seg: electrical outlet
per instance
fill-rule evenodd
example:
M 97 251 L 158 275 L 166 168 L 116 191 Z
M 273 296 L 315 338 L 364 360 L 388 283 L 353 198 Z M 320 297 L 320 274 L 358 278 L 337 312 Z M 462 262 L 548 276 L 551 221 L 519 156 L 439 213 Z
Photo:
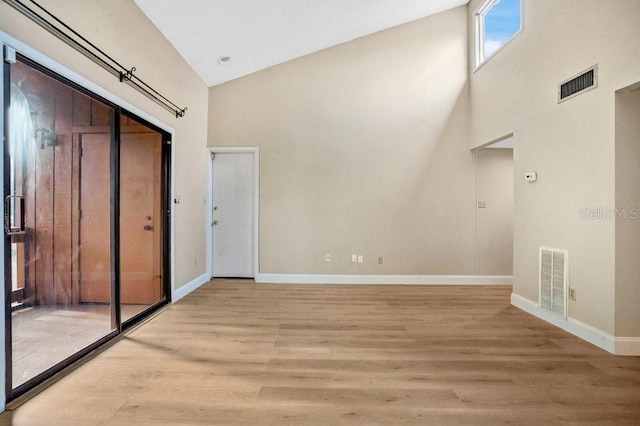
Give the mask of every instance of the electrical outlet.
M 357 263 L 362 264 L 364 263 L 364 256 L 362 255 L 358 255 L 357 259 Z
M 380 256 L 378 258 L 378 264 L 383 264 L 383 258 L 384 257 Z
M 486 200 L 479 200 L 478 203 L 478 208 L 486 208 Z
M 576 290 L 572 288 L 569 288 L 569 299 L 573 301 L 576 301 Z
M 325 254 L 325 261 L 326 263 L 330 263 L 331 261 L 331 254 Z
M 358 261 L 358 255 L 356 254 L 352 254 L 351 261 L 353 263 L 357 263 Z

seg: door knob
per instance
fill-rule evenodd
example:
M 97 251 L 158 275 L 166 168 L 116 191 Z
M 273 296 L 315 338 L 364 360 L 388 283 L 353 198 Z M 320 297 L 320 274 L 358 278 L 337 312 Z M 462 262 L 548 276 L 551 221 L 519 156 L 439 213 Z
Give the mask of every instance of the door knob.
M 212 226 L 218 225 L 218 221 L 216 220 L 215 219 L 212 223 Z
M 145 225 L 144 228 L 144 230 L 149 231 L 153 230 L 153 226 L 147 225 Z

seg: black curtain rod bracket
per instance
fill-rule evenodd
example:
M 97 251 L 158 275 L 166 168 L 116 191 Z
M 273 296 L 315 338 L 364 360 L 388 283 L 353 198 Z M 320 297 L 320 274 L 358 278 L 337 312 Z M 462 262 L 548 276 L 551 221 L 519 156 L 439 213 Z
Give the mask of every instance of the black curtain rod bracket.
M 131 80 L 136 69 L 137 68 L 133 67 L 131 69 L 125 72 L 120 71 L 119 76 L 120 82 L 124 82 L 126 79 L 127 81 Z

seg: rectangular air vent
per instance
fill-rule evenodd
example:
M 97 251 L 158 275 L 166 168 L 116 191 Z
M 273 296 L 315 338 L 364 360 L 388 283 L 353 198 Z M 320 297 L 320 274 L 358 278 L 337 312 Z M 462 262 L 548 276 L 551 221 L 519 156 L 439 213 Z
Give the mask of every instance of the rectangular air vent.
M 568 281 L 567 277 L 568 267 L 568 252 L 565 250 L 540 247 L 539 258 L 539 303 L 541 308 L 566 318 L 566 312 Z
M 596 88 L 598 84 L 597 81 L 597 64 L 577 75 L 560 83 L 558 87 L 558 104 L 585 92 Z

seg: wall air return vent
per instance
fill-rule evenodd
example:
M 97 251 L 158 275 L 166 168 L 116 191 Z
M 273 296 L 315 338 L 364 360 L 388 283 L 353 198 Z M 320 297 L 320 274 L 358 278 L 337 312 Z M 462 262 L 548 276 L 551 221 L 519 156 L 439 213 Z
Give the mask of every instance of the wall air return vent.
M 597 88 L 598 84 L 598 69 L 597 64 L 569 79 L 562 82 L 558 85 L 558 104 L 588 91 Z
M 539 302 L 541 308 L 565 318 L 567 317 L 566 306 L 568 283 L 568 252 L 565 250 L 540 247 L 539 256 Z

